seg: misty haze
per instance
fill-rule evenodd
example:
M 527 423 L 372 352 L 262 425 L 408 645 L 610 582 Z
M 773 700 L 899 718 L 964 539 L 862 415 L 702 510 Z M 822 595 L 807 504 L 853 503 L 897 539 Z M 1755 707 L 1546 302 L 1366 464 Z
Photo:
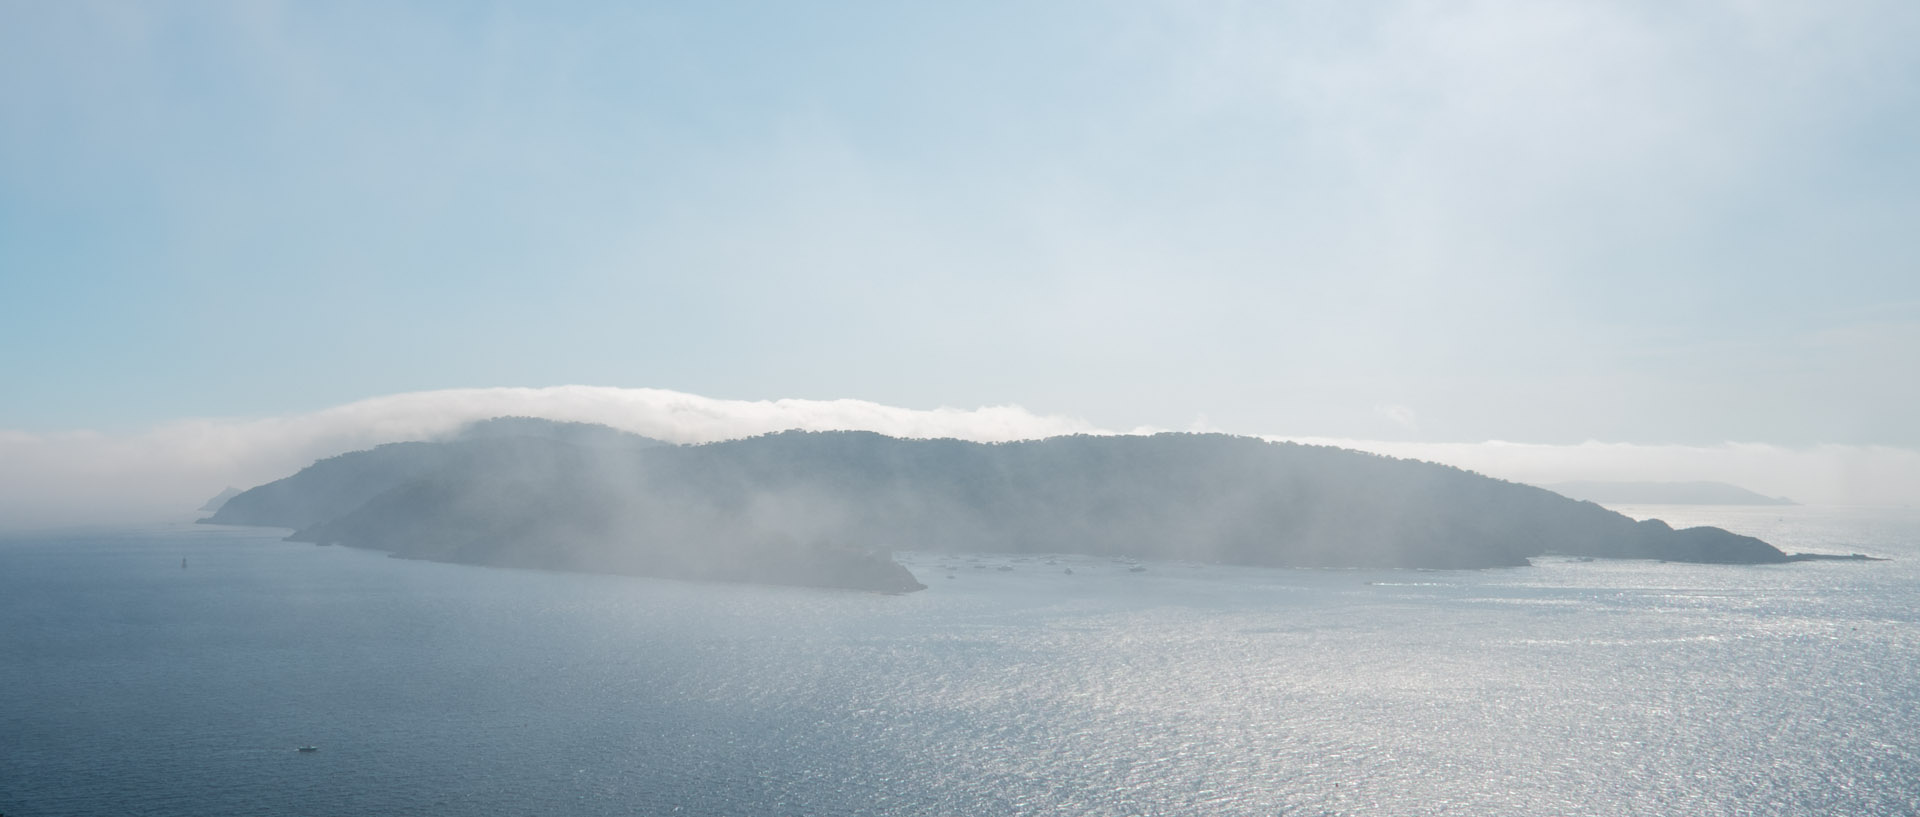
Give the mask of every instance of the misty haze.
M 660 4 L 0 3 L 0 815 L 1333 815 L 1906 817 L 1920 812 L 1920 294 L 1910 227 L 1920 206 L 1920 5 L 1882 0 L 1526 3 Z

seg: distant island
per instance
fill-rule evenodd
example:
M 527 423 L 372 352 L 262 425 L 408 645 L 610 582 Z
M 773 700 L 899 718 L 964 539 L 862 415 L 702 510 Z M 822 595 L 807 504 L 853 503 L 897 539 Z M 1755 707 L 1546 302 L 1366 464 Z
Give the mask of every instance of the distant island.
M 1539 486 L 1571 498 L 1606 504 L 1732 505 L 1796 505 L 1791 499 L 1766 496 L 1734 485 L 1718 482 L 1642 482 L 1570 481 Z
M 218 494 L 211 498 L 197 510 L 205 512 L 217 512 L 227 501 L 241 493 L 239 489 L 232 486 L 229 486 Z
M 1446 466 L 1340 449 L 1214 434 L 1062 437 L 1000 444 L 894 438 L 868 432 L 786 432 L 704 445 L 671 445 L 599 426 L 505 417 L 475 425 L 447 440 L 391 444 L 321 460 L 291 476 L 241 492 L 201 522 L 293 528 L 292 540 L 378 549 L 398 556 L 464 563 L 903 592 L 924 587 L 891 557 L 892 550 L 1074 554 L 1289 567 L 1474 568 L 1521 565 L 1542 554 L 1740 564 L 1775 563 L 1797 559 L 1760 540 L 1709 527 L 1675 530 L 1659 520 L 1638 522 L 1596 504 Z

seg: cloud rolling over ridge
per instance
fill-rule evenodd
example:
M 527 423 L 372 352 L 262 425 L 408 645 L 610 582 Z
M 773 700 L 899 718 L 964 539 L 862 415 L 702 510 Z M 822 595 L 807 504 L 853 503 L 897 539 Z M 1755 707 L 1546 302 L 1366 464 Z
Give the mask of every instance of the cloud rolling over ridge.
M 170 422 L 140 433 L 115 435 L 89 431 L 38 433 L 0 430 L 0 528 L 184 521 L 205 499 L 229 485 L 246 488 L 290 474 L 316 459 L 390 442 L 434 438 L 475 420 L 514 415 L 597 423 L 676 443 L 701 443 L 789 429 L 857 429 L 904 437 L 945 437 L 990 443 L 1080 433 L 1123 433 L 1071 417 L 1039 414 L 1017 406 L 911 409 L 858 400 L 728 400 L 658 389 L 563 386 L 544 388 L 486 388 L 416 392 L 378 397 L 303 414 L 251 419 L 195 419 Z M 1611 444 L 1419 443 L 1272 437 L 1446 463 L 1502 478 L 1530 482 L 1584 479 L 1724 481 L 1809 503 L 1910 504 L 1920 500 L 1920 452 L 1897 447 L 1824 445 L 1800 448 L 1741 443 L 1701 446 Z
M 372 398 L 309 413 L 256 419 L 193 419 L 167 423 L 141 433 L 118 435 L 81 431 L 42 434 L 0 430 L 0 526 L 22 527 L 177 520 L 228 484 L 244 488 L 285 476 L 319 458 L 385 443 L 433 438 L 476 420 L 512 415 L 603 424 L 673 443 L 709 442 L 789 429 L 863 429 L 900 437 L 950 437 L 987 442 L 1096 431 L 1089 424 L 1071 418 L 1038 415 L 1014 406 L 913 410 L 856 400 L 726 400 L 664 390 L 577 386 L 542 388 L 487 388 L 415 392 Z

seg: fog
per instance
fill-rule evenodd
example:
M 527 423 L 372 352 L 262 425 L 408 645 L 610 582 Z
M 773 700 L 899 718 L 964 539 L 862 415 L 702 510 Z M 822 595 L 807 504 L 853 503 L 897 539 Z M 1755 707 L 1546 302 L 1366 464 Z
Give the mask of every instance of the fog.
M 683 814 L 1466 815 L 1638 814 L 1916 817 L 1920 804 L 1920 330 L 1920 1 L 1860 0 L 907 3 L 562 3 L 17 0 L 0 3 L 0 812 L 7 814 Z M 1610 494 L 1614 509 L 1532 487 L 1581 482 L 1728 484 L 1804 506 L 1637 504 L 1671 486 Z
M 171 422 L 133 434 L 114 434 L 83 430 L 57 433 L 0 432 L 0 525 L 12 528 L 185 520 L 208 498 L 229 486 L 244 488 L 288 475 L 316 459 L 389 442 L 434 438 L 473 421 L 499 416 L 529 416 L 603 424 L 673 443 L 708 442 L 788 429 L 858 429 L 905 437 L 946 437 L 995 442 L 1097 430 L 1073 418 L 1039 415 L 1017 407 L 905 409 L 856 400 L 723 400 L 664 390 L 565 386 L 548 388 L 501 388 L 444 390 L 377 397 L 309 413 L 259 418 L 203 418 Z
M 782 430 L 865 430 L 908 438 L 951 438 L 986 442 L 1041 438 L 1071 433 L 1142 433 L 1166 428 L 1101 428 L 1079 418 L 1034 412 L 1018 406 L 913 409 L 859 400 L 749 400 L 719 399 L 668 390 L 562 386 L 424 391 L 377 397 L 308 413 L 269 417 L 185 419 L 132 433 L 0 431 L 0 527 L 23 528 L 190 520 L 204 501 L 228 486 L 246 488 L 288 475 L 316 459 L 389 442 L 436 438 L 475 420 L 509 415 L 598 423 L 673 443 L 713 442 Z M 1262 429 L 1207 428 L 1447 463 L 1504 479 L 1534 483 L 1574 480 L 1722 481 L 1811 504 L 1913 504 L 1920 501 L 1920 452 L 1898 447 L 1827 445 L 1801 448 L 1745 443 L 1705 446 L 1643 445 L 1591 442 L 1572 446 L 1492 442 L 1431 443 L 1288 437 Z

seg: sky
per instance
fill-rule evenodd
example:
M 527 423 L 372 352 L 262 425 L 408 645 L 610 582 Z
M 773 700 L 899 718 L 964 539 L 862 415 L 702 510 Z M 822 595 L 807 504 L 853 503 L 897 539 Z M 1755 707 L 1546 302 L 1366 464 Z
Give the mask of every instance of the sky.
M 1206 430 L 1347 443 L 1530 479 L 1731 477 L 1750 488 L 1837 501 L 1920 502 L 1920 268 L 1912 239 L 1920 182 L 1920 4 L 1897 1 L 1506 2 L 611 3 L 0 2 L 0 503 L 0 521 L 77 496 L 57 486 L 172 481 L 171 492 L 214 491 L 336 447 L 419 433 L 538 394 L 550 413 L 648 426 L 658 401 L 701 401 L 742 430 L 785 422 L 870 427 L 878 415 L 950 418 L 940 433 L 984 439 L 1075 430 Z M 225 453 L 184 477 L 165 468 L 194 442 Z M 432 404 L 432 423 L 394 407 Z

